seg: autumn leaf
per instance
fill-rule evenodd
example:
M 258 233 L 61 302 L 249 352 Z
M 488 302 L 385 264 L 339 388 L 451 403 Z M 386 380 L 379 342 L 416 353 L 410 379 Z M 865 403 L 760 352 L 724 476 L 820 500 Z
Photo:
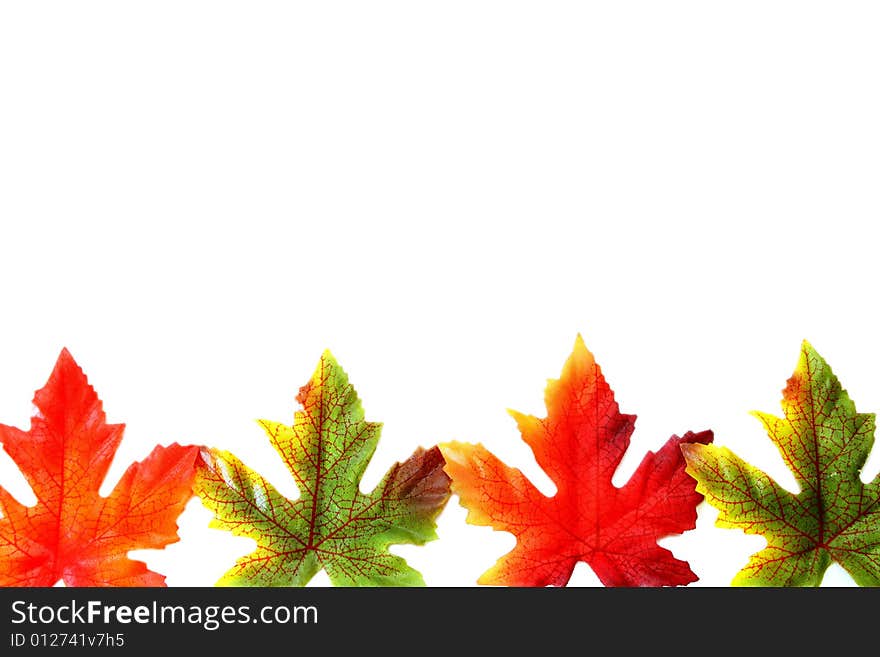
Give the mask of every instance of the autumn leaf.
M 783 418 L 755 411 L 797 482 L 797 494 L 782 488 L 769 475 L 747 463 L 724 446 L 682 445 L 688 468 L 708 502 L 720 510 L 715 525 L 764 536 L 767 543 L 733 579 L 733 586 L 818 586 L 832 561 L 846 569 L 858 585 L 879 586 L 880 578 L 880 474 L 867 485 L 859 477 L 873 444 L 875 414 L 856 413 L 856 407 L 825 360 L 804 340 L 796 370 L 783 391 Z
M 325 351 L 310 381 L 300 389 L 296 399 L 303 409 L 295 413 L 293 426 L 260 420 L 274 449 L 279 453 L 297 484 L 301 495 L 295 500 L 286 499 L 270 484 L 231 453 L 214 449 L 203 451 L 194 489 L 215 516 L 210 525 L 256 541 L 257 549 L 241 558 L 220 580 L 217 585 L 240 586 L 303 586 L 323 568 L 335 586 L 424 586 L 423 577 L 400 557 L 388 552 L 389 545 L 407 543 L 419 545 L 436 538 L 435 520 L 449 498 L 449 483 L 438 448 L 418 449 L 404 462 L 395 464 L 370 494 L 359 492 L 361 478 L 376 449 L 382 424 L 365 421 L 363 408 L 349 379 L 329 351 Z
M 511 411 L 525 442 L 531 447 L 537 462 L 558 488 L 554 496 L 546 497 L 518 469 L 509 467 L 481 445 L 452 442 L 440 445 L 452 483 L 452 489 L 468 512 L 467 522 L 512 533 L 517 539 L 516 547 L 479 578 L 478 583 L 513 586 L 566 586 L 578 560 L 586 561 L 605 586 L 648 586 L 681 585 L 698 580 L 688 565 L 657 544 L 657 539 L 695 528 L 697 504 L 703 499 L 685 470 L 679 444 L 690 441 L 705 443 L 712 441 L 711 430 L 671 437 L 656 454 L 649 452 L 628 482 L 618 489 L 611 480 L 629 445 L 636 416 L 621 414 L 612 392 L 579 334 L 559 380 L 550 380 L 544 395 L 548 414 L 544 419 Z
M 176 519 L 192 495 L 191 486 L 199 448 L 176 445 L 157 446 L 143 462 L 131 464 L 108 497 L 98 494 L 123 435 L 124 424 L 106 424 L 101 401 L 70 354 L 64 348 L 46 385 L 35 394 L 36 413 L 27 432 L 0 424 L 0 438 L 5 450 L 20 468 L 38 501 L 34 507 L 24 506 L 0 486 L 0 586 L 52 586 L 62 579 L 66 586 L 164 586 L 165 577 L 147 569 L 145 563 L 127 558 L 128 550 L 156 548 L 178 541 Z

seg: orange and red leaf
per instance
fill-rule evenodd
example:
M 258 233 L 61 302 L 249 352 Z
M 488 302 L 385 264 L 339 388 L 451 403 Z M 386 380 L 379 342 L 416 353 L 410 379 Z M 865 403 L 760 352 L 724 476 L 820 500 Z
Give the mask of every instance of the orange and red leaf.
M 524 441 L 530 446 L 539 465 L 555 484 L 558 491 L 550 498 L 541 493 L 520 470 L 507 466 L 483 446 L 452 442 L 440 445 L 454 492 L 468 512 L 468 522 L 512 533 L 517 539 L 516 546 L 479 579 L 479 583 L 512 586 L 566 586 L 577 561 L 587 562 L 605 586 L 649 586 L 684 585 L 698 579 L 687 564 L 656 543 L 658 539 L 694 528 L 701 495 L 695 491 L 695 482 L 687 474 L 679 445 L 686 442 L 710 443 L 712 431 L 672 436 L 657 453 L 648 453 L 628 482 L 619 489 L 611 480 L 629 446 L 636 416 L 622 413 L 596 361 L 579 336 L 558 380 L 549 381 L 545 395 L 547 415 L 544 419 L 512 412 Z
M 107 424 L 101 401 L 70 353 L 64 348 L 47 383 L 33 398 L 38 412 L 32 419 L 30 431 L 0 424 L 0 442 L 25 477 L 37 499 L 35 507 L 24 506 L 0 486 L 0 586 L 51 586 L 62 580 L 67 586 L 164 586 L 164 576 L 148 570 L 144 563 L 127 558 L 128 550 L 163 547 L 178 540 L 176 520 L 191 496 L 198 447 L 175 444 L 155 447 L 144 461 L 130 465 L 108 498 L 98 494 L 123 436 L 123 424 Z

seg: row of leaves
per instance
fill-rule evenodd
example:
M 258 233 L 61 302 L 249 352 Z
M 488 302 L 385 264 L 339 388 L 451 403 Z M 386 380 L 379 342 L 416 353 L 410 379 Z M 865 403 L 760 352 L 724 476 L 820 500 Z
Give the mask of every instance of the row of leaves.
M 826 362 L 804 341 L 798 365 L 783 392 L 784 418 L 756 412 L 796 479 L 800 492 L 790 492 L 725 448 L 714 445 L 711 430 L 671 437 L 657 453 L 648 452 L 628 482 L 618 489 L 611 480 L 628 447 L 636 416 L 621 413 L 599 367 L 579 336 L 559 378 L 546 385 L 546 418 L 511 412 L 538 463 L 558 488 L 551 498 L 541 493 L 520 470 L 506 465 L 482 445 L 453 442 L 415 451 L 405 462 L 395 464 L 368 495 L 358 487 L 379 440 L 381 424 L 366 421 L 362 405 L 345 372 L 327 351 L 307 384 L 299 390 L 293 426 L 261 420 L 268 438 L 296 481 L 300 496 L 291 501 L 230 452 L 194 445 L 157 446 L 144 461 L 132 464 L 107 498 L 98 494 L 123 435 L 124 424 L 107 424 L 101 401 L 68 351 L 63 350 L 46 385 L 35 394 L 36 413 L 28 431 L 0 424 L 0 442 L 25 476 L 39 502 L 25 507 L 0 486 L 0 586 L 21 586 L 165 586 L 165 577 L 128 556 L 129 550 L 163 547 L 178 540 L 176 520 L 194 494 L 214 514 L 210 525 L 256 541 L 256 549 L 238 560 L 216 584 L 238 586 L 303 586 L 323 568 L 335 586 L 424 586 L 421 574 L 387 549 L 394 544 L 422 544 L 436 538 L 436 519 L 454 492 L 468 511 L 467 522 L 514 534 L 517 544 L 477 581 L 481 584 L 516 586 L 566 586 L 577 561 L 585 561 L 606 586 L 676 586 L 698 580 L 688 564 L 657 544 L 658 539 L 695 528 L 697 506 L 704 498 L 719 510 L 717 525 L 765 536 L 767 543 L 734 578 L 733 585 L 774 586 L 817 586 L 831 562 L 840 563 L 860 585 L 880 586 L 880 475 L 867 485 L 859 479 L 873 442 L 874 414 L 859 413 Z

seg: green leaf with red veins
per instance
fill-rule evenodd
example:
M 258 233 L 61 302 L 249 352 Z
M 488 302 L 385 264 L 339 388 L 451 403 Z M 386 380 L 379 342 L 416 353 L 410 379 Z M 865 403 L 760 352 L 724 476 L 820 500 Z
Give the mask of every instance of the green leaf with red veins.
M 859 412 L 826 361 L 804 340 L 796 369 L 783 392 L 783 418 L 756 412 L 798 484 L 798 494 L 782 488 L 773 479 L 726 448 L 712 445 L 682 445 L 689 473 L 698 481 L 697 490 L 703 493 L 707 501 L 720 510 L 716 525 L 766 537 L 768 546 L 755 554 L 733 580 L 733 585 L 756 586 L 818 586 L 831 562 L 838 562 L 861 586 L 880 586 L 880 474 L 866 485 L 859 477 L 872 448 L 876 415 Z
M 311 380 L 301 388 L 296 399 L 303 409 L 295 413 L 293 426 L 264 420 L 260 421 L 274 449 L 279 453 L 298 486 L 300 497 L 293 501 L 283 496 L 264 478 L 231 453 L 215 449 L 203 451 L 194 489 L 214 515 L 211 526 L 256 540 L 257 549 L 242 558 L 221 578 L 217 585 L 240 586 L 303 586 L 323 568 L 335 586 L 424 586 L 422 575 L 387 549 L 393 544 L 422 544 L 437 537 L 435 520 L 450 496 L 449 480 L 443 470 L 444 462 L 438 448 L 418 449 L 404 462 L 395 464 L 371 493 L 363 494 L 358 486 L 377 445 L 382 424 L 365 421 L 362 405 L 345 372 L 328 351 L 323 354 Z

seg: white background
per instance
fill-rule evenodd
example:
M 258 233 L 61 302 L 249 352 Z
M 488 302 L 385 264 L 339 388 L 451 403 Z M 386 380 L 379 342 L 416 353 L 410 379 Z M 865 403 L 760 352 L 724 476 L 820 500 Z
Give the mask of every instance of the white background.
M 157 443 L 200 443 L 232 450 L 291 497 L 296 489 L 255 420 L 292 421 L 296 394 L 328 347 L 348 372 L 370 419 L 385 423 L 380 444 L 362 484 L 366 490 L 417 446 L 448 440 L 481 442 L 551 492 L 505 409 L 544 415 L 543 386 L 558 374 L 579 332 L 597 357 L 623 411 L 638 414 L 631 450 L 614 480 L 622 484 L 643 454 L 675 433 L 712 428 L 717 440 L 792 487 L 794 483 L 750 409 L 779 413 L 779 397 L 805 338 L 830 362 L 862 412 L 880 410 L 880 346 L 877 341 L 877 237 L 880 130 L 880 10 L 874 2 L 680 1 L 537 2 L 511 1 L 151 2 L 8 2 L 0 8 L 0 422 L 28 428 L 33 392 L 44 384 L 62 347 L 69 348 L 103 399 L 109 421 L 128 425 L 105 489 Z M 432 586 L 468 586 L 514 543 L 510 535 L 468 525 L 454 496 L 439 519 L 439 539 L 423 547 L 396 547 Z M 252 544 L 207 527 L 210 514 L 194 499 L 180 519 L 182 540 L 163 551 L 138 553 L 172 585 L 210 586 Z M 703 503 L 696 530 L 663 541 L 701 577 L 693 586 L 726 586 L 764 539 L 714 527 L 715 510 Z M 24 501 L 31 495 L 5 453 L 0 455 L 0 482 Z M 570 584 L 598 585 L 589 567 L 580 563 Z M 833 566 L 823 584 L 852 585 L 846 573 Z M 867 481 L 880 467 L 876 453 L 862 475 Z

